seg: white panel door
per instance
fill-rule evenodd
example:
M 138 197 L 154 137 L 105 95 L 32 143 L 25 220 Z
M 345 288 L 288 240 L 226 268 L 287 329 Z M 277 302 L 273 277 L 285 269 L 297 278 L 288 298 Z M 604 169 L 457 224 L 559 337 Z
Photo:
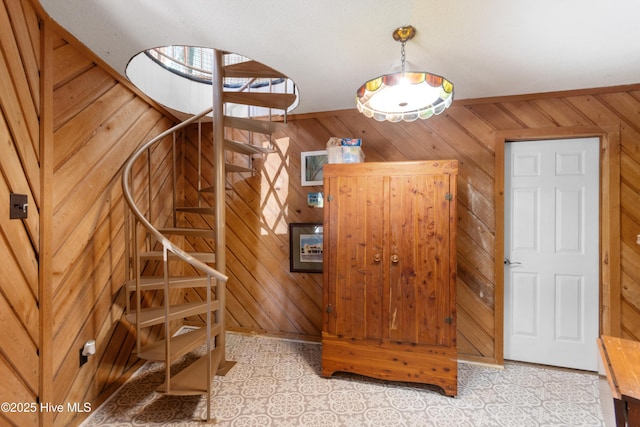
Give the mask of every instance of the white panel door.
M 595 371 L 599 367 L 596 340 L 599 334 L 599 142 L 596 137 L 583 139 L 532 141 L 507 143 L 505 149 L 505 344 L 504 353 L 505 359 Z

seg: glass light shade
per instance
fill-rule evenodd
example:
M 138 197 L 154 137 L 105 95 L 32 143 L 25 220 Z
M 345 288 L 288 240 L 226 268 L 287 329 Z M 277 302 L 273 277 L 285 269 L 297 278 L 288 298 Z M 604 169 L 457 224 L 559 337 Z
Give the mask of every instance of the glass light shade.
M 424 72 L 403 72 L 384 75 L 368 81 L 359 88 L 356 95 L 356 105 L 358 110 L 367 117 L 380 121 L 398 122 L 402 120 L 411 122 L 420 119 L 425 119 L 441 113 L 450 106 L 453 100 L 453 84 L 440 76 Z

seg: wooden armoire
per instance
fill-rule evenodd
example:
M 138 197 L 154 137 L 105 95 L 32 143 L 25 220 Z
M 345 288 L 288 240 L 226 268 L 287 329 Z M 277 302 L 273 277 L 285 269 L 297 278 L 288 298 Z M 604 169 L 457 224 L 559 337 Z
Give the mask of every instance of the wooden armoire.
M 427 383 L 441 387 L 446 395 L 455 396 L 457 392 L 457 365 L 455 300 L 456 286 L 456 263 L 455 254 L 457 161 L 428 161 L 334 164 L 324 165 L 324 219 L 323 290 L 322 375 L 328 377 L 339 370 L 387 380 Z

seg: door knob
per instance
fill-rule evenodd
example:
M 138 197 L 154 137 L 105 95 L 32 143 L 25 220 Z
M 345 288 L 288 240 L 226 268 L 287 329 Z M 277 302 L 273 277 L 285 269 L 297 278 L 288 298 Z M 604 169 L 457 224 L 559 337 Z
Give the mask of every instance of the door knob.
M 377 253 L 373 256 L 374 263 L 375 261 L 376 263 L 380 262 L 382 257 L 381 258 L 381 254 Z
M 399 262 L 399 258 L 397 254 L 393 254 L 395 255 L 392 255 L 391 259 L 392 263 L 397 263 Z
M 510 266 L 515 265 L 521 265 L 521 262 L 513 261 L 513 262 L 507 258 L 505 258 L 504 261 L 504 265 Z

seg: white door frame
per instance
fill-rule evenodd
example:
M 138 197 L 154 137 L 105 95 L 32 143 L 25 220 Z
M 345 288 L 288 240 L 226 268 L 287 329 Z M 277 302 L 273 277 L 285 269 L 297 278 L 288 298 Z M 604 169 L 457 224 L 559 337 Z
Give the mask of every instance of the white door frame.
M 620 125 L 610 126 L 582 126 L 558 128 L 503 130 L 495 132 L 495 262 L 495 290 L 494 323 L 495 331 L 494 335 L 495 363 L 500 365 L 504 364 L 504 213 L 504 177 L 505 169 L 504 148 L 506 142 L 513 142 L 533 140 L 597 137 L 600 141 L 600 253 L 599 258 L 600 284 L 600 334 L 620 336 L 620 308 L 621 302 L 620 289 Z

